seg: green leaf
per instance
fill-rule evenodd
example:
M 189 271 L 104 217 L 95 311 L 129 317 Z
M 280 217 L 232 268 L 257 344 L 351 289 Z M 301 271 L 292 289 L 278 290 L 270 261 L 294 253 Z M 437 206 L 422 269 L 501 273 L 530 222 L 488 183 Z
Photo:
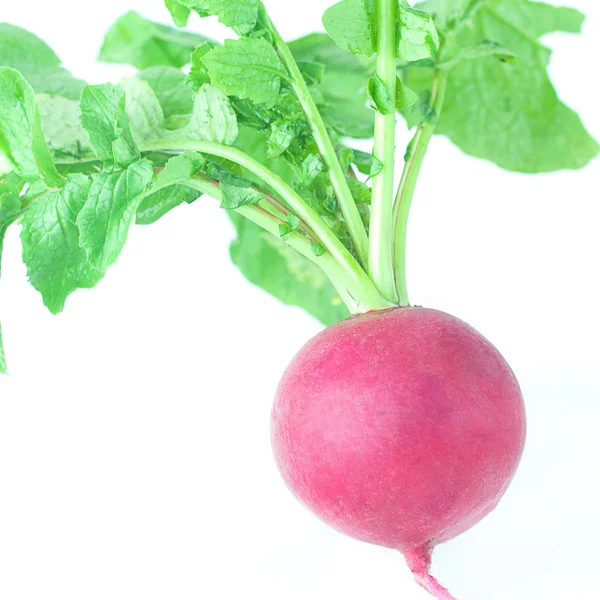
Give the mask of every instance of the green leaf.
M 369 153 L 368 153 L 354 149 L 353 152 L 353 159 L 352 163 L 356 166 L 361 173 L 368 175 L 373 175 L 372 170 L 373 156 Z
M 130 226 L 134 221 L 136 213 L 154 173 L 152 164 L 148 160 L 142 159 L 130 165 L 124 171 L 113 171 L 109 169 L 93 176 L 88 196 L 77 217 L 76 223 L 80 233 L 79 244 L 84 251 L 90 264 L 99 271 L 104 272 L 117 260 L 125 244 Z
M 304 179 L 305 183 L 310 183 L 314 181 L 317 176 L 325 170 L 325 165 L 320 155 L 318 154 L 310 154 L 305 159 L 302 164 Z
M 231 246 L 231 258 L 248 280 L 260 287 L 286 304 L 301 307 L 326 325 L 331 325 L 347 317 L 348 312 L 339 296 L 321 269 L 309 260 L 303 257 L 285 243 L 234 212 L 229 212 L 230 216 L 235 226 L 238 236 Z
M 372 56 L 376 52 L 377 46 L 375 0 L 343 0 L 327 10 L 324 15 L 323 22 L 328 33 L 338 46 L 356 55 Z M 400 0 L 397 8 L 396 25 L 398 44 L 397 52 L 400 59 L 405 60 L 416 60 L 433 56 L 437 51 L 439 39 L 435 26 L 431 17 L 428 13 L 408 7 Z
M 323 18 L 323 23 L 327 32 L 337 45 L 355 55 L 373 56 L 377 48 L 376 31 L 375 0 L 343 0 L 325 11 Z
M 82 126 L 80 118 L 81 112 L 79 103 L 61 96 L 40 94 L 37 99 L 41 120 L 42 129 L 49 149 L 55 159 L 59 159 L 63 162 L 79 161 L 92 151 L 88 134 Z
M 261 4 L 259 0 L 166 0 L 166 5 L 172 16 L 175 23 L 179 26 L 185 26 L 191 9 L 195 11 L 202 17 L 213 15 L 218 17 L 223 24 L 233 29 L 240 35 L 246 35 L 252 32 L 256 27 Z
M 257 23 L 260 4 L 260 0 L 207 0 L 211 13 L 217 16 L 221 22 L 241 35 L 245 35 L 251 32 L 255 29 Z
M 301 61 L 297 61 L 298 66 L 302 74 L 305 81 L 310 85 L 322 83 L 325 73 L 325 65 L 315 62 Z
M 193 203 L 201 194 L 196 190 L 182 184 L 202 171 L 206 164 L 206 160 L 202 154 L 195 152 L 186 152 L 170 159 L 162 170 L 154 180 L 150 188 L 138 208 L 136 216 L 136 224 L 145 225 L 153 223 L 173 209 L 183 203 Z
M 24 212 L 23 204 L 17 188 L 7 182 L 0 180 L 0 271 L 1 273 L 2 254 L 5 235 L 10 225 L 16 221 Z
M 268 156 L 272 158 L 279 156 L 287 150 L 296 138 L 298 134 L 298 127 L 293 123 L 288 122 L 284 120 L 280 120 L 271 124 L 270 134 L 267 141 L 268 151 Z
M 324 255 L 326 250 L 323 246 L 315 242 L 311 242 L 311 249 L 314 255 L 318 257 Z
M 186 84 L 186 75 L 180 70 L 173 67 L 165 67 L 157 66 L 140 71 L 137 76 L 141 79 L 147 82 L 154 92 L 160 102 L 164 116 L 167 119 L 175 115 L 186 115 L 192 112 L 195 92 Z
M 347 178 L 347 182 L 349 186 L 356 203 L 359 204 L 371 204 L 371 188 L 364 183 L 358 180 L 351 178 Z
M 15 170 L 31 187 L 30 194 L 34 195 L 43 191 L 46 185 L 55 186 L 62 186 L 62 178 L 57 172 L 42 133 L 39 112 L 33 90 L 20 73 L 10 68 L 0 67 L 0 152 L 11 169 Z
M 432 18 L 428 13 L 418 10 L 410 8 L 400 3 L 398 7 L 397 35 L 398 43 L 398 58 L 402 60 L 413 61 L 429 58 L 435 55 L 439 46 L 439 37 Z
M 0 374 L 7 374 L 7 364 L 5 354 L 4 346 L 3 344 L 2 333 L 1 324 L 0 327 Z
M 335 43 L 331 38 L 324 34 L 312 34 L 290 43 L 289 46 L 297 61 L 324 65 L 324 73 L 321 83 L 312 86 L 313 95 L 320 98 L 319 107 L 325 122 L 341 135 L 356 138 L 371 138 L 373 134 L 374 114 L 367 106 L 367 83 L 369 76 L 368 65 L 339 47 Z
M 547 73 L 551 51 L 539 41 L 538 37 L 552 31 L 577 32 L 581 26 L 584 16 L 572 9 L 564 9 L 530 1 L 497 0 L 479 6 L 479 10 L 470 14 L 470 27 L 463 27 L 448 50 L 450 56 L 461 48 L 471 48 L 490 38 L 519 57 L 517 64 L 504 64 L 493 56 L 459 62 L 449 73 L 446 96 L 437 131 L 447 136 L 466 153 L 492 161 L 508 170 L 532 173 L 581 168 L 599 153 L 600 147 L 586 131 L 579 117 L 560 101 Z M 408 68 L 406 82 L 412 88 L 424 93 L 431 88 L 432 71 L 427 69 Z
M 383 169 L 383 164 L 378 158 L 373 155 L 371 161 L 370 167 L 369 174 L 370 177 L 374 177 L 380 173 Z
M 373 109 L 384 115 L 392 114 L 395 108 L 395 101 L 390 91 L 378 75 L 375 75 L 369 79 L 368 87 L 370 104 Z
M 343 171 L 347 172 L 348 170 L 355 161 L 355 153 L 352 149 L 348 148 L 343 148 L 337 152 L 338 159 Z
M 222 183 L 220 187 L 222 194 L 222 199 L 221 208 L 232 210 L 239 208 L 242 206 L 256 204 L 265 197 L 263 196 L 265 195 L 251 187 L 243 187 Z
M 5 23 L 0 23 L 0 66 L 10 67 L 20 72 L 30 84 L 36 93 L 57 94 L 73 100 L 78 100 L 81 92 L 85 86 L 85 82 L 72 76 L 67 70 L 62 67 L 60 59 L 48 45 L 33 34 L 21 28 Z
M 191 52 L 199 45 L 207 40 L 201 35 L 182 31 L 147 20 L 134 11 L 130 11 L 124 15 L 111 27 L 106 36 L 98 59 L 105 62 L 125 64 L 130 64 L 140 69 L 144 69 L 155 66 L 166 66 L 181 67 L 189 63 Z
M 278 226 L 279 231 L 279 235 L 282 240 L 287 240 L 292 232 L 297 231 L 300 225 L 300 220 L 297 216 L 290 212 L 287 217 L 287 222 L 281 223 Z
M 396 89 L 395 108 L 400 111 L 405 110 L 415 104 L 419 100 L 419 96 L 402 82 L 402 81 L 398 76 L 396 83 Z
M 154 223 L 178 206 L 185 203 L 189 204 L 193 202 L 200 196 L 200 192 L 184 185 L 173 185 L 161 189 L 144 197 L 137 210 L 135 222 L 139 225 L 148 225 Z
M 203 170 L 206 164 L 206 160 L 203 155 L 197 152 L 186 152 L 170 159 L 166 164 L 163 170 L 159 173 L 152 186 L 150 191 L 155 191 L 170 186 L 181 183 L 192 178 Z
M 110 84 L 102 84 L 85 88 L 82 94 L 81 105 L 81 121 L 89 136 L 91 146 L 100 160 L 105 163 L 126 166 L 139 159 L 140 154 L 132 136 L 127 115 L 125 109 L 125 92 L 121 87 Z
M 196 91 L 203 85 L 212 82 L 207 68 L 203 61 L 204 56 L 214 48 L 218 46 L 214 43 L 206 42 L 195 49 L 191 56 L 191 68 L 186 80 L 187 85 L 193 90 Z
M 190 13 L 190 8 L 186 6 L 177 0 L 165 0 L 165 4 L 171 15 L 175 24 L 179 27 L 185 27 L 188 21 Z
M 508 64 L 515 64 L 518 60 L 518 56 L 511 51 L 497 43 L 489 40 L 482 40 L 484 41 L 470 47 L 460 48 L 453 56 L 446 59 L 439 66 L 444 70 L 450 70 L 462 61 L 469 60 L 475 60 L 492 56 L 501 62 Z
M 418 6 L 422 9 L 433 15 L 436 23 L 441 30 L 448 31 L 455 29 L 460 24 L 466 22 L 471 11 L 483 2 L 488 0 L 426 0 Z
M 195 98 L 193 112 L 189 125 L 185 128 L 186 134 L 191 137 L 224 144 L 232 144 L 238 136 L 237 118 L 227 96 L 219 89 L 206 83 L 198 91 Z M 182 130 L 178 130 L 179 135 Z
M 228 98 L 222 91 L 209 84 L 203 85 L 195 95 L 192 113 L 184 126 L 167 131 L 161 106 L 153 91 L 145 81 L 135 78 L 128 78 L 121 82 L 126 98 L 126 110 L 133 137 L 138 144 L 151 139 L 199 139 L 218 143 L 229 144 L 234 142 L 238 134 L 237 118 Z
M 207 66 L 212 83 L 229 95 L 236 96 L 241 99 L 250 99 L 257 103 L 273 107 L 279 94 L 282 80 L 287 78 L 287 72 L 275 50 L 264 38 L 254 39 L 226 40 L 224 46 L 214 48 L 204 56 L 203 62 Z
M 79 288 L 90 288 L 96 285 L 103 275 L 89 264 L 84 251 L 79 245 L 79 233 L 76 221 L 77 217 L 85 203 L 92 184 L 91 180 L 84 174 L 69 175 L 64 189 L 43 195 L 33 202 L 21 220 L 22 228 L 21 237 L 23 248 L 23 256 L 30 282 L 42 295 L 45 304 L 52 313 L 62 312 L 67 296 Z
M 141 144 L 146 141 L 169 136 L 165 126 L 165 121 L 163 111 L 159 101 L 148 83 L 136 77 L 132 77 L 121 80 L 119 87 L 124 93 L 125 100 L 124 107 L 129 129 L 135 144 Z M 190 121 L 186 120 L 186 125 Z

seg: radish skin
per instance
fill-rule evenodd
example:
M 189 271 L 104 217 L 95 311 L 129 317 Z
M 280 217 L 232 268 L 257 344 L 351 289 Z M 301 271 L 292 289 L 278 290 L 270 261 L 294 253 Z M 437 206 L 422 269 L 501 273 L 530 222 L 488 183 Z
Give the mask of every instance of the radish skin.
M 503 357 L 483 336 L 465 323 L 445 313 L 425 308 L 396 308 L 353 317 L 322 332 L 305 345 L 290 364 L 279 385 L 272 414 L 272 443 L 277 464 L 290 490 L 320 518 L 339 531 L 363 541 L 401 550 L 418 583 L 439 599 L 452 600 L 452 596 L 429 573 L 432 548 L 469 529 L 495 508 L 513 477 L 524 448 L 526 425 L 524 404 L 517 380 Z

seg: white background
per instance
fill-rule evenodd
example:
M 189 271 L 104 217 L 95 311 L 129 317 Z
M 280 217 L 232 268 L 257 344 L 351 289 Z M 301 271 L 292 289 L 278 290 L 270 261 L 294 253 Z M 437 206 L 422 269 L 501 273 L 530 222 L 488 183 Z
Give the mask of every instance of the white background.
M 425 599 L 396 553 L 354 541 L 329 530 L 294 500 L 282 483 L 271 459 L 268 424 L 271 400 L 280 374 L 295 351 L 321 327 L 300 310 L 286 307 L 246 282 L 227 259 L 232 229 L 226 217 L 210 200 L 178 209 L 154 226 L 135 228 L 122 258 L 96 290 L 75 293 L 59 318 L 47 314 L 36 291 L 27 285 L 15 226 L 8 235 L 0 294 L 0 307 L 11 376 L 0 380 L 0 597 L 4 600 L 171 600 L 252 598 L 298 600 Z M 492 165 L 464 156 L 443 138 L 435 139 L 425 165 L 410 226 L 410 282 L 413 302 L 446 310 L 470 322 L 498 345 L 518 374 L 526 397 L 530 429 L 526 454 L 516 480 L 499 508 L 478 527 L 436 550 L 434 572 L 462 600 L 598 600 L 596 545 L 600 533 L 598 475 L 600 406 L 598 289 L 600 160 L 582 171 L 532 177 L 506 173 Z M 104 32 L 119 15 L 131 7 L 156 20 L 169 21 L 161 0 L 3 2 L 0 19 L 27 27 L 48 41 L 75 74 L 94 82 L 117 79 L 131 70 L 93 63 Z M 563 98 L 580 113 L 591 132 L 600 139 L 597 63 L 600 46 L 600 5 L 590 0 L 571 1 L 589 15 L 584 37 L 553 35 L 546 41 L 557 51 L 550 70 Z M 265 2 L 288 38 L 320 28 L 320 13 L 333 2 L 274 0 Z M 193 20 L 193 27 L 220 36 L 213 22 Z M 408 140 L 401 128 L 400 146 Z

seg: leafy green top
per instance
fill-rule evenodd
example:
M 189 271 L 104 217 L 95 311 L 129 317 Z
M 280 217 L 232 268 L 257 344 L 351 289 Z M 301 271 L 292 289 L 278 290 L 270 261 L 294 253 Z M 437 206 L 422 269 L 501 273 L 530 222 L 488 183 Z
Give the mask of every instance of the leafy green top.
M 600 147 L 585 130 L 578 116 L 561 102 L 547 74 L 550 52 L 539 39 L 551 31 L 579 32 L 583 19 L 579 12 L 527 0 L 428 0 L 413 8 L 405 0 L 343 0 L 326 11 L 323 20 L 328 35 L 315 33 L 285 45 L 260 0 L 165 0 L 176 26 L 184 27 L 192 11 L 201 17 L 214 16 L 240 36 L 221 45 L 194 33 L 151 22 L 132 11 L 118 19 L 105 38 L 100 60 L 134 65 L 140 72 L 118 83 L 90 86 L 71 75 L 48 45 L 20 27 L 0 23 L 0 248 L 9 225 L 19 221 L 27 275 L 51 312 L 61 312 L 70 293 L 95 286 L 121 254 L 131 225 L 152 223 L 179 205 L 189 204 L 202 195 L 216 199 L 230 215 L 237 234 L 230 256 L 246 277 L 286 303 L 302 307 L 328 325 L 355 311 L 408 302 L 404 269 L 406 221 L 419 169 L 432 134 L 445 134 L 464 151 L 514 171 L 533 172 L 581 168 L 597 155 Z M 414 129 L 395 203 L 390 190 L 394 177 L 394 123 L 399 112 Z M 373 155 L 353 149 L 353 140 L 375 137 Z M 0 373 L 7 369 L 0 335 Z

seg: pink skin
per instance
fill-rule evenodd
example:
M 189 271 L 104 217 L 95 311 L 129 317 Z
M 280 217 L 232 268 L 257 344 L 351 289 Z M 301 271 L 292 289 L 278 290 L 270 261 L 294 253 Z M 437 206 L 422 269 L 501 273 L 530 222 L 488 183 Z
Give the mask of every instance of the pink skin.
M 443 312 L 420 308 L 400 308 L 354 317 L 325 330 L 303 346 L 286 371 L 277 391 L 272 417 L 272 441 L 278 467 L 291 491 L 326 523 L 356 539 L 402 551 L 419 584 L 440 600 L 454 599 L 429 573 L 432 547 L 469 529 L 495 508 L 514 475 L 524 447 L 526 425 L 523 401 L 519 386 L 508 364 L 491 344 L 469 325 Z

